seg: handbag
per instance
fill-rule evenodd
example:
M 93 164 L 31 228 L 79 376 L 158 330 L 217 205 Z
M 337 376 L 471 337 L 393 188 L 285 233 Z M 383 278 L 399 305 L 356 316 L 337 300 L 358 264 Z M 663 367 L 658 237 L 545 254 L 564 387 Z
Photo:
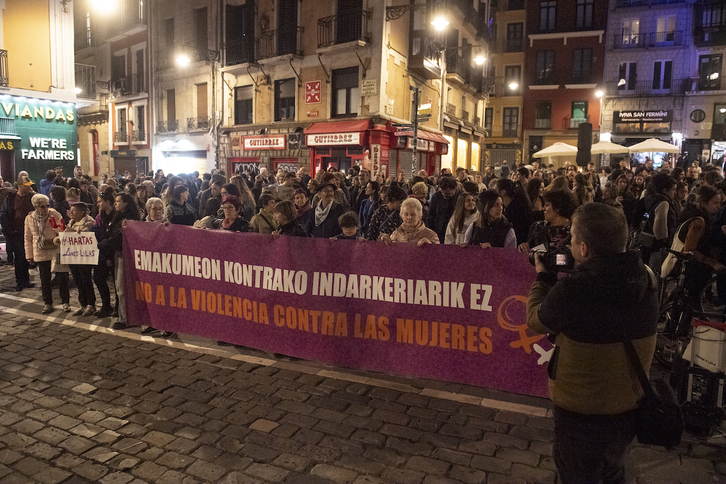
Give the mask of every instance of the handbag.
M 623 342 L 629 359 L 636 372 L 642 388 L 644 392 L 644 396 L 640 403 L 636 417 L 636 437 L 641 444 L 661 446 L 670 449 L 680 444 L 684 427 L 684 422 L 680 406 L 677 401 L 674 391 L 664 379 L 660 378 L 655 381 L 655 391 L 648 379 L 635 349 L 631 341 L 627 340 Z

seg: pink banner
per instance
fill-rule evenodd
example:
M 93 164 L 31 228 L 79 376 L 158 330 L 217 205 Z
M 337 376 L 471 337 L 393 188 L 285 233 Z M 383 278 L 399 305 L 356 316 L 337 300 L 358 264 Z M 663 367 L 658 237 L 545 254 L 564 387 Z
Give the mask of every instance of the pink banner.
M 176 225 L 129 222 L 124 233 L 125 290 L 129 325 L 150 325 L 163 330 L 195 335 L 334 365 L 462 383 L 537 396 L 547 396 L 545 365 L 553 346 L 541 335 L 534 335 L 525 325 L 525 303 L 535 272 L 524 255 L 512 251 L 443 245 L 417 247 L 405 244 L 386 246 L 378 242 L 339 241 L 233 233 L 222 230 L 205 230 Z

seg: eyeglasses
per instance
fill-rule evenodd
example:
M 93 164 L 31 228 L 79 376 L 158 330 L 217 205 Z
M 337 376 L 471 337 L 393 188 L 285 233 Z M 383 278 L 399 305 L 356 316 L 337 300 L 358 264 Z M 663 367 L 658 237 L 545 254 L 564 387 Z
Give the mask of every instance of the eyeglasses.
M 226 211 L 227 211 L 231 210 L 236 211 L 236 208 L 233 206 L 223 206 L 222 209 Z

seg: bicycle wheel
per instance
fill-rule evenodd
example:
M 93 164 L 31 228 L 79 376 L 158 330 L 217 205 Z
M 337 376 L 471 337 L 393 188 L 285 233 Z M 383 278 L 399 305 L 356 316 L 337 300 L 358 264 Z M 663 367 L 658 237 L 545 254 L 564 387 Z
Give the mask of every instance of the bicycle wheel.
M 656 359 L 665 369 L 670 370 L 674 362 L 681 358 L 691 338 L 690 324 L 688 334 L 679 336 L 672 331 L 679 326 L 674 319 L 680 319 L 684 317 L 683 311 L 674 311 L 673 303 L 668 303 L 661 311 L 658 318 L 657 331 L 656 347 L 654 355 Z

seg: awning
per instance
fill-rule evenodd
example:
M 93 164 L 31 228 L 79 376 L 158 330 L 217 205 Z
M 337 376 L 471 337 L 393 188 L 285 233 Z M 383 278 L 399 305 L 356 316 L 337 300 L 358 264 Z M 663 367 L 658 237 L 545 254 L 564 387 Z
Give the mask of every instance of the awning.
M 15 134 L 0 134 L 0 140 L 21 140 L 23 139 L 19 136 Z
M 445 144 L 449 144 L 448 140 L 439 134 L 421 130 L 418 130 L 418 138 Z M 404 136 L 413 138 L 414 134 L 413 131 L 400 131 L 395 133 L 396 136 Z
M 370 121 L 366 119 L 367 120 L 357 120 L 333 122 L 315 123 L 304 130 L 304 134 L 335 133 L 362 132 L 370 128 Z

